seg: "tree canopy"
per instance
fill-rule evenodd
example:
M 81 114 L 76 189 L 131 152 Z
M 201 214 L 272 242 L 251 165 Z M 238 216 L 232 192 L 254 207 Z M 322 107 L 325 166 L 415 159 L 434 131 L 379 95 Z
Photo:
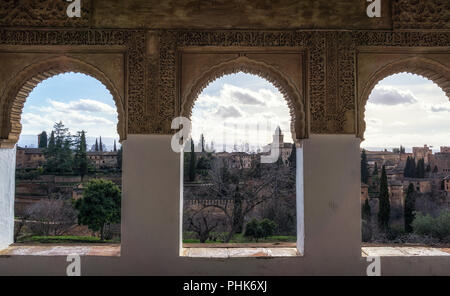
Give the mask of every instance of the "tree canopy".
M 75 207 L 78 211 L 78 223 L 81 225 L 87 225 L 92 231 L 100 231 L 100 236 L 103 241 L 104 237 L 104 229 L 107 224 L 120 223 L 121 203 L 121 192 L 118 186 L 109 180 L 99 179 L 93 179 L 87 183 L 83 193 L 83 197 L 75 202 Z

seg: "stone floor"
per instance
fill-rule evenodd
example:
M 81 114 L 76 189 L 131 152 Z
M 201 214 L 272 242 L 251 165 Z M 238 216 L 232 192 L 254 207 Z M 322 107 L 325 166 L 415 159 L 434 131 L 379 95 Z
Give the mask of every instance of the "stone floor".
M 8 248 L 0 251 L 0 257 L 7 256 L 25 255 L 32 256 L 64 256 L 76 254 L 82 256 L 120 256 L 120 244 L 104 244 L 96 245 L 90 244 L 68 245 L 57 244 L 57 245 L 48 244 L 42 245 L 30 245 L 14 244 Z

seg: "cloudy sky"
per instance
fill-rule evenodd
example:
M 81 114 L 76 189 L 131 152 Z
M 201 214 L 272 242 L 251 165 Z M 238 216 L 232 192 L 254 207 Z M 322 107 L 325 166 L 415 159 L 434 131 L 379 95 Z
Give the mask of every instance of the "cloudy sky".
M 62 121 L 72 134 L 76 134 L 77 131 L 85 130 L 88 137 L 119 138 L 116 130 L 117 124 L 117 111 L 112 96 L 103 84 L 97 80 L 87 75 L 76 73 L 66 73 L 54 76 L 41 82 L 30 94 L 24 106 L 21 120 L 22 126 L 21 138 L 18 144 L 24 146 L 23 143 L 27 141 L 30 135 L 34 136 L 45 130 L 49 134 L 55 122 Z
M 366 127 L 365 140 L 361 146 L 386 148 L 395 147 L 402 145 L 406 147 L 421 146 L 425 144 L 433 146 L 435 150 L 441 146 L 450 145 L 450 101 L 439 87 L 431 81 L 420 76 L 406 73 L 391 75 L 378 83 L 373 90 L 369 98 L 365 113 Z
M 214 142 L 214 146 L 217 151 L 223 151 L 223 144 L 227 142 L 227 150 L 232 150 L 235 144 L 240 148 L 248 142 L 250 149 L 254 151 L 271 142 L 275 128 L 279 125 L 284 134 L 285 142 L 292 142 L 292 137 L 290 131 L 290 116 L 287 104 L 282 95 L 272 84 L 257 76 L 243 73 L 230 75 L 224 76 L 207 86 L 196 101 L 192 113 L 192 134 L 194 141 L 198 142 L 200 134 L 204 134 L 207 144 Z
M 272 141 L 273 132 L 278 124 L 281 128 L 286 142 L 291 142 L 289 109 L 282 95 L 272 84 L 257 76 L 241 73 L 221 77 L 207 86 L 196 101 L 192 113 L 192 136 L 197 143 L 202 132 L 205 136 L 207 144 L 214 142 L 214 148 L 218 151 L 223 150 L 223 142 L 227 143 L 227 150 L 231 150 L 235 143 L 239 148 L 248 143 L 252 151 Z M 429 80 L 416 75 L 402 73 L 391 76 L 383 80 L 374 88 L 367 105 L 365 114 L 367 129 L 362 147 L 371 148 L 390 148 L 402 145 L 406 147 L 419 146 L 427 143 L 437 149 L 442 145 L 450 145 L 450 102 L 441 89 Z M 73 135 L 80 130 L 86 130 L 89 137 L 97 137 L 118 139 L 116 128 L 117 124 L 117 114 L 112 97 L 103 84 L 91 77 L 81 74 L 68 73 L 55 76 L 44 81 L 33 90 L 25 104 L 22 117 L 23 129 L 19 146 L 29 134 L 33 137 L 44 130 L 50 132 L 55 122 L 62 120 Z

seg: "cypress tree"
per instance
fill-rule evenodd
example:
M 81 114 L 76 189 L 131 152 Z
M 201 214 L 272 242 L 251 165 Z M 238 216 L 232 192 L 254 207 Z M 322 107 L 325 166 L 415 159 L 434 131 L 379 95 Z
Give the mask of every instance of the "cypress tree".
M 38 146 L 40 148 L 47 148 L 48 144 L 48 142 L 47 133 L 44 131 L 40 134 Z
M 411 156 L 409 171 L 409 177 L 411 178 L 415 178 L 416 176 L 416 163 L 415 158 L 412 158 Z
M 413 232 L 412 223 L 414 221 L 415 215 L 415 199 L 414 186 L 411 182 L 408 187 L 407 192 L 405 199 L 404 206 L 404 226 L 405 232 L 409 233 Z
M 438 172 L 438 168 L 436 164 L 433 169 L 433 173 L 437 173 Z
M 103 146 L 101 137 L 100 135 L 99 146 L 99 150 L 102 151 L 103 151 Z
M 194 142 L 191 138 L 191 150 L 190 155 L 189 174 L 189 179 L 192 183 L 195 179 L 196 173 L 196 158 L 194 146 Z
M 371 175 L 376 176 L 378 176 L 379 171 L 378 173 L 378 167 L 376 161 L 374 165 L 373 174 Z
M 367 198 L 364 203 L 362 207 L 362 219 L 369 223 L 370 223 L 371 217 L 371 208 L 369 204 L 368 198 Z
M 291 153 L 288 159 L 290 168 L 295 171 L 296 167 L 296 148 L 295 143 L 293 143 Z
M 415 176 L 418 178 L 424 178 L 425 176 L 425 168 L 424 159 L 422 158 L 418 160 L 416 168 L 416 172 Z
M 405 179 L 407 177 L 411 177 L 409 176 L 410 170 L 410 158 L 408 155 L 404 169 L 404 175 Z
M 368 182 L 369 176 L 369 172 L 367 160 L 367 157 L 364 149 L 363 148 L 361 155 L 361 182 L 367 184 Z
M 54 131 L 52 131 L 51 134 L 50 139 L 48 143 L 47 150 L 53 150 L 55 147 L 55 140 Z
M 116 144 L 116 140 L 114 140 L 114 144 L 113 151 L 116 152 L 117 151 Z
M 56 143 L 54 131 L 52 131 L 48 145 L 46 149 L 44 149 L 44 153 L 46 161 L 45 162 L 45 167 L 47 171 L 52 172 L 55 170 L 56 166 Z
M 200 143 L 201 147 L 201 151 L 202 153 L 205 152 L 205 139 L 203 134 L 201 134 Z
M 380 229 L 385 231 L 389 228 L 390 210 L 390 204 L 388 186 L 387 177 L 386 172 L 384 164 L 382 167 L 382 171 L 380 183 L 379 200 L 379 201 L 378 224 Z
M 76 145 L 75 157 L 74 161 L 76 170 L 80 175 L 83 181 L 83 177 L 88 173 L 88 166 L 87 149 L 85 131 L 80 131 L 82 132 L 78 132 L 78 137 Z

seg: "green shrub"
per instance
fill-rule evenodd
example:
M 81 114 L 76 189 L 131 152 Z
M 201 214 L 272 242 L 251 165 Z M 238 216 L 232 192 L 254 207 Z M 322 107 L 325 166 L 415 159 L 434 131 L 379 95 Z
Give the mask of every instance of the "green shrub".
M 264 238 L 264 239 L 268 237 L 273 235 L 277 226 L 275 222 L 268 219 L 264 219 L 260 221 L 257 220 L 257 219 L 253 219 L 246 225 L 246 229 L 244 235 L 245 237 L 249 237 L 258 241 L 258 239 Z
M 263 237 L 264 238 L 266 238 L 273 235 L 277 226 L 277 224 L 273 221 L 266 218 L 261 221 L 260 220 L 260 225 Z
M 427 235 L 443 240 L 450 236 L 450 211 L 442 211 L 438 217 L 434 218 L 428 214 L 424 216 L 421 212 L 416 213 L 416 217 L 412 224 L 414 233 L 421 235 Z
M 434 218 L 429 215 L 430 214 L 424 215 L 420 212 L 417 212 L 414 220 L 412 224 L 414 233 L 421 235 L 429 235 L 433 232 L 434 224 Z
M 18 241 L 18 242 L 25 243 L 31 243 L 29 242 L 36 243 L 104 243 L 109 242 L 95 237 L 79 236 L 27 236 L 29 237 L 25 237 Z
M 387 231 L 386 235 L 388 240 L 395 240 L 401 236 L 405 234 L 404 226 L 402 225 L 392 225 Z
M 434 220 L 436 220 L 435 229 L 435 236 L 442 240 L 445 238 L 450 236 L 450 211 L 442 211 L 440 215 Z
M 261 231 L 259 225 L 259 223 L 257 219 L 252 219 L 248 224 L 247 222 L 246 229 L 244 235 L 245 237 L 249 237 L 256 240 L 256 241 L 261 237 L 262 237 Z

